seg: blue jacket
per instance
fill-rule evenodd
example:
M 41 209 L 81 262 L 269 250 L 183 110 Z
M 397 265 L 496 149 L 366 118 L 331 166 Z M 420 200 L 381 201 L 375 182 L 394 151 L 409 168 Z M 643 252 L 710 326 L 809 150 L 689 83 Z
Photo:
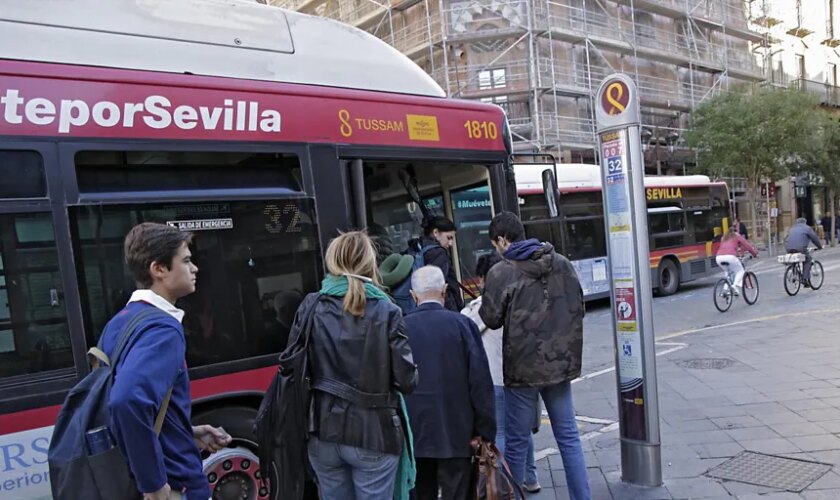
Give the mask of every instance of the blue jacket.
M 496 433 L 494 388 L 484 349 L 477 326 L 466 316 L 450 311 L 436 303 L 424 303 L 405 317 L 409 342 L 418 371 L 418 385 L 413 393 L 405 397 L 414 438 L 415 456 L 419 458 L 465 458 L 471 456 L 470 441 L 476 435 L 494 442 Z
M 186 344 L 182 326 L 173 316 L 163 313 L 136 329 L 137 340 L 116 367 L 115 381 L 110 394 L 111 427 L 120 448 L 127 460 L 140 492 L 155 492 L 168 483 L 176 491 L 186 490 L 185 497 L 190 500 L 207 500 L 210 496 L 209 485 L 202 471 L 202 461 L 192 435 L 190 386 L 185 359 Z M 132 302 L 110 320 L 103 333 L 103 351 L 110 357 L 126 321 L 143 308 L 156 307 L 144 302 Z M 173 391 L 160 436 L 154 435 L 154 420 L 170 386 Z

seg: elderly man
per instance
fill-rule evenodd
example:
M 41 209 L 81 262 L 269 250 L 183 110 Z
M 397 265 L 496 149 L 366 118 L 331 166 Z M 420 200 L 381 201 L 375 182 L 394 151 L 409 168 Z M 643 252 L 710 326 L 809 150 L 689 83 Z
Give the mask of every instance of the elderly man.
M 797 218 L 795 224 L 790 228 L 788 236 L 785 242 L 785 248 L 788 253 L 801 253 L 805 255 L 805 261 L 803 265 L 803 286 L 810 287 L 810 272 L 813 260 L 809 250 L 809 245 L 812 244 L 819 250 L 823 249 L 821 243 L 815 231 L 808 225 L 805 218 Z
M 407 332 L 419 376 L 419 384 L 412 395 L 405 398 L 414 438 L 414 446 L 417 465 L 416 500 L 467 500 L 470 496 L 471 470 L 471 440 L 476 437 L 493 442 L 496 432 L 493 384 L 480 334 L 476 326 L 469 318 L 444 308 L 448 285 L 440 268 L 433 266 L 426 266 L 413 273 L 411 280 L 412 294 L 418 307 L 405 317 Z

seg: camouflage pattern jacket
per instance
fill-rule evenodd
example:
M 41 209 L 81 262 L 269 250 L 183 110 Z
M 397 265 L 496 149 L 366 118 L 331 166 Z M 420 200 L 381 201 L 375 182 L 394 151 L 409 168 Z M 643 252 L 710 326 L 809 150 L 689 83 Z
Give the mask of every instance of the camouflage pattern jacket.
M 551 385 L 573 380 L 580 375 L 582 354 L 584 305 L 583 294 L 575 269 L 566 258 L 556 253 L 550 243 L 544 243 L 528 260 L 518 261 L 505 259 L 490 270 L 486 278 L 482 304 L 479 314 L 487 326 L 493 329 L 504 327 L 503 350 L 503 373 L 505 387 L 534 387 Z

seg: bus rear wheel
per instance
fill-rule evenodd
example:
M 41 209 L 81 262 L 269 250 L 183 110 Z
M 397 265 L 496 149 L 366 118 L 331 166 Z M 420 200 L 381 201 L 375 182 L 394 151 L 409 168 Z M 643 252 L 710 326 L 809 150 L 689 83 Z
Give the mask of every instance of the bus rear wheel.
M 238 499 L 249 500 L 269 500 L 269 492 L 268 483 L 263 482 L 260 477 L 256 438 L 252 428 L 257 409 L 241 406 L 224 407 L 201 413 L 194 417 L 194 425 L 208 424 L 223 427 L 233 438 L 231 444 L 226 448 L 212 455 L 203 454 L 203 468 L 211 490 L 211 499 L 216 500 Z
M 658 274 L 659 278 L 658 289 L 660 295 L 665 296 L 671 295 L 677 292 L 679 288 L 680 280 L 679 269 L 672 259 L 663 259 L 658 266 Z

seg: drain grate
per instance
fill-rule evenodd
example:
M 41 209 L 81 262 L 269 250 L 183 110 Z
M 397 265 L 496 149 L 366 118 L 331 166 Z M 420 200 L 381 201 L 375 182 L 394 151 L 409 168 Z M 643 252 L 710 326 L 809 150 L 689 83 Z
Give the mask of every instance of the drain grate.
M 796 492 L 801 492 L 831 469 L 831 465 L 746 451 L 708 471 L 706 475 L 714 478 L 745 483 Z
M 696 359 L 688 359 L 677 361 L 678 365 L 684 368 L 693 369 L 718 370 L 727 368 L 735 364 L 734 360 L 727 358 L 698 358 Z

